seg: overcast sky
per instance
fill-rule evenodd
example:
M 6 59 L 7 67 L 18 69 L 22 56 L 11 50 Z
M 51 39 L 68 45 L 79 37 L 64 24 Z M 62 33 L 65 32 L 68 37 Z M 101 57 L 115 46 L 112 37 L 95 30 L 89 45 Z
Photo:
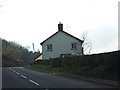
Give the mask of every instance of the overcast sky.
M 58 31 L 58 23 L 61 22 L 63 23 L 63 30 L 81 39 L 82 34 L 83 32 L 87 32 L 88 36 L 92 43 L 92 53 L 97 53 L 113 51 L 118 50 L 118 1 L 120 0 L 0 0 L 0 37 L 9 41 L 14 41 L 24 46 L 28 46 L 31 48 L 28 50 L 32 50 L 32 43 L 36 44 L 35 45 L 35 49 L 37 52 L 38 48 L 41 52 L 41 47 L 40 43 L 53 34 Z

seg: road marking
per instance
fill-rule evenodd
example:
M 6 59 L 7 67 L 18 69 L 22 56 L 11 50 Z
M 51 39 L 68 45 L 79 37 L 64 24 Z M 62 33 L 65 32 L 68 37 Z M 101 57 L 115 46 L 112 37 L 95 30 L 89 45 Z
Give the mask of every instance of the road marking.
M 14 70 L 10 67 L 9 69 L 12 71 Z
M 23 75 L 22 74 L 21 76 L 19 72 L 15 71 L 10 67 L 9 69 L 14 72 L 18 75 L 19 75 L 23 78 L 26 79 L 27 79 L 27 77 Z M 34 84 L 38 86 L 40 85 L 36 82 L 30 79 L 29 81 Z M 21 66 L 21 68 L 22 68 L 22 67 Z
M 20 75 L 20 73 L 16 72 L 17 75 Z
M 38 86 L 39 84 L 32 80 L 29 80 L 30 82 Z
M 11 68 L 9 69 L 12 71 L 13 71 Z
M 12 71 L 15 72 L 17 71 Z
M 17 73 L 17 72 L 10 67 L 10 70 L 16 73 Z
M 23 75 L 19 75 L 22 77 L 26 79 L 27 77 Z

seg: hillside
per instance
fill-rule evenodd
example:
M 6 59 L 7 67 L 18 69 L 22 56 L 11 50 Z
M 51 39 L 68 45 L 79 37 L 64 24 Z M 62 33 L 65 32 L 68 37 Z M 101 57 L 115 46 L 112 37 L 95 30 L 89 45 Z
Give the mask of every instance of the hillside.
M 39 52 L 34 53 L 31 51 L 27 51 L 29 50 L 19 44 L 18 43 L 9 41 L 2 39 L 2 66 L 19 66 L 32 63 L 34 59 L 35 56 L 36 58 L 39 54 Z

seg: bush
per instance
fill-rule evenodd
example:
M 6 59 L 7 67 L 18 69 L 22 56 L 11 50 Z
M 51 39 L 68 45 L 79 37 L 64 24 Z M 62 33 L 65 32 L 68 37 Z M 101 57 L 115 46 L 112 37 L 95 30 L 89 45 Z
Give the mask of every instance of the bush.
M 34 64 L 38 64 L 45 65 L 50 65 L 50 60 L 41 60 L 39 61 L 35 61 Z
M 62 58 L 62 65 L 63 67 L 67 67 L 73 65 L 74 58 L 72 57 L 64 57 L 66 58 Z
M 88 75 L 95 76 L 96 77 L 97 76 L 101 76 L 105 73 L 106 67 L 104 66 L 98 66 L 96 67 L 95 67 L 88 71 Z
M 54 67 L 61 67 L 61 61 L 62 63 L 61 58 L 53 58 L 55 59 L 51 59 L 50 62 L 51 66 Z

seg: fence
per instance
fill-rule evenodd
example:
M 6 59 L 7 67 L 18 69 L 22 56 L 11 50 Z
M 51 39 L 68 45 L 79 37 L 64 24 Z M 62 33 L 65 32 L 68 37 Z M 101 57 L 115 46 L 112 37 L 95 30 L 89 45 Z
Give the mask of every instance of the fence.
M 114 73 L 118 74 L 119 70 L 120 61 L 119 63 L 119 61 L 120 51 L 114 51 L 116 52 L 105 53 L 99 54 L 87 55 L 79 56 L 75 56 L 60 58 L 56 58 L 48 60 L 43 60 L 35 63 L 45 65 L 52 65 L 50 66 L 54 68 L 58 67 L 62 67 L 67 70 L 76 73 L 80 73 L 81 75 L 81 73 L 97 75 L 101 75 L 107 72 Z

